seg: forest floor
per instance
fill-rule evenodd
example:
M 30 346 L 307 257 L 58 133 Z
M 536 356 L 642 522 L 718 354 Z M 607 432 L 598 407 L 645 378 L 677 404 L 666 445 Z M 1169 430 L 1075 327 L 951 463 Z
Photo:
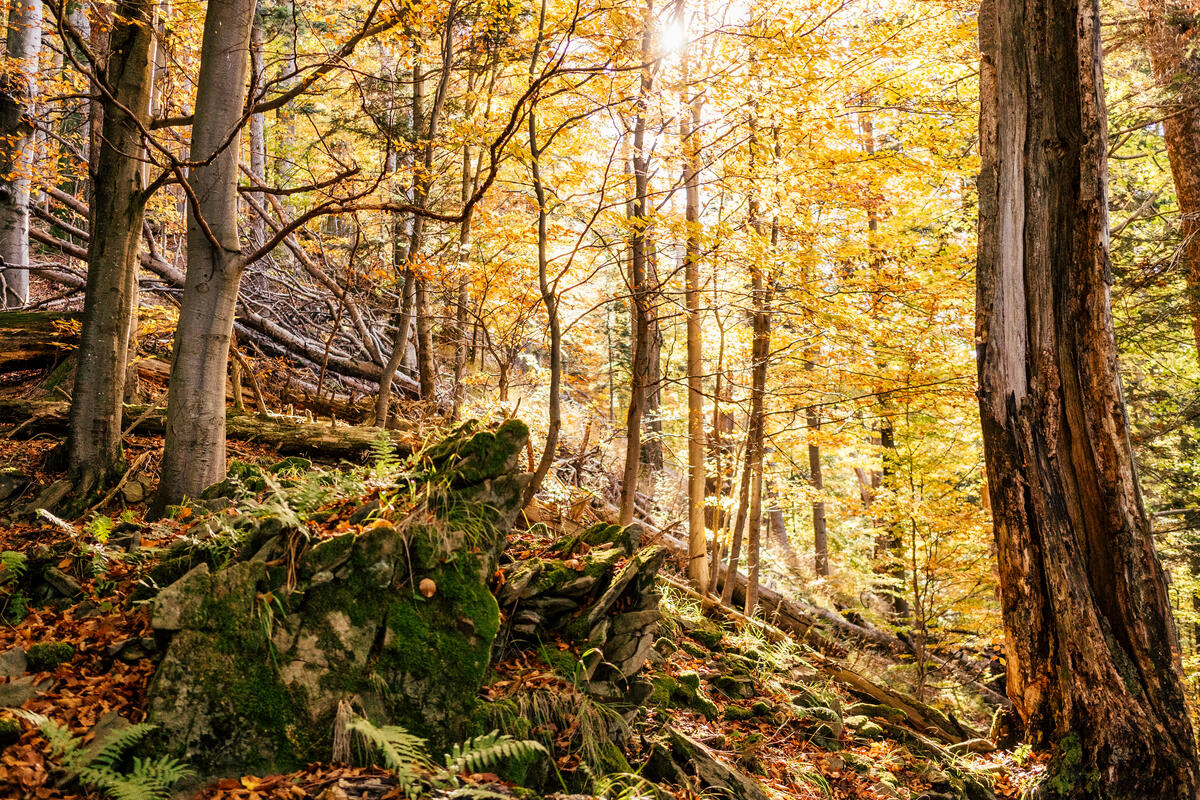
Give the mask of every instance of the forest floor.
M 640 714 L 626 746 L 632 764 L 647 754 L 654 733 L 668 724 L 706 746 L 724 762 L 754 776 L 773 798 L 934 798 L 978 796 L 962 788 L 963 775 L 1001 797 L 1017 797 L 1036 780 L 1043 762 L 1022 751 L 954 754 L 918 733 L 875 719 L 851 692 L 820 674 L 820 659 L 806 660 L 804 644 L 771 645 L 749 630 L 706 615 L 700 605 L 663 586 L 668 622 L 646 672 L 666 694 Z M 149 684 L 162 653 L 150 627 L 145 600 L 147 568 L 158 551 L 188 534 L 195 520 L 186 508 L 169 520 L 146 522 L 142 504 L 118 497 L 77 523 L 41 517 L 0 523 L 0 549 L 53 565 L 66 584 L 38 599 L 4 587 L 15 565 L 0 562 L 0 676 L 0 707 L 20 707 L 60 722 L 86 743 L 114 713 L 134 723 L 145 719 Z M 196 800 L 374 800 L 403 797 L 403 791 L 384 769 L 322 763 L 289 774 L 229 777 L 200 790 Z M 0 797 L 52 799 L 91 797 L 58 768 L 58 755 L 33 727 L 0 717 Z M 503 649 L 485 691 L 486 699 L 499 699 L 519 688 L 571 692 L 571 682 L 547 659 L 542 651 Z M 44 471 L 47 457 L 59 440 L 45 435 L 27 441 L 0 437 L 0 467 L 16 469 L 44 486 L 57 477 Z M 748 679 L 749 692 L 732 694 L 718 687 L 747 652 L 771 655 Z M 152 481 L 162 438 L 134 435 L 128 441 L 128 457 Z M 569 775 L 582 767 L 572 739 L 575 726 L 568 721 L 555 737 L 557 772 Z M 539 532 L 514 531 L 508 547 L 515 558 L 537 557 L 551 546 L 542 527 Z M 230 457 L 249 463 L 270 463 L 280 457 L 267 445 L 230 441 Z M 471 784 L 502 795 L 520 792 L 491 774 L 469 776 Z M 695 785 L 667 782 L 645 790 L 679 798 L 697 797 Z M 836 710 L 837 725 L 804 712 L 809 703 Z M 332 514 L 326 535 L 355 529 L 344 516 Z M 25 664 L 14 666 L 5 654 L 23 651 Z M 365 502 L 359 497 L 339 500 L 349 505 Z

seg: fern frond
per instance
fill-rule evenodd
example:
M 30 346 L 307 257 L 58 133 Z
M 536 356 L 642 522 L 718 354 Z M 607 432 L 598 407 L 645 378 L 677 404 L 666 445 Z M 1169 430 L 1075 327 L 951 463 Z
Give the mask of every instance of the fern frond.
M 446 770 L 453 774 L 482 772 L 496 765 L 507 761 L 524 759 L 536 753 L 548 754 L 543 743 L 532 740 L 521 740 L 493 731 L 488 734 L 470 739 L 460 744 L 456 744 L 445 757 Z
M 98 768 L 111 768 L 118 762 L 126 751 L 133 747 L 157 727 L 147 723 L 139 723 L 123 728 L 100 743 L 100 748 L 90 760 L 89 765 Z
M 376 726 L 367 719 L 355 715 L 346 724 L 346 730 L 357 735 L 381 760 L 384 766 L 391 770 L 406 795 L 410 796 L 422 773 L 429 773 L 432 769 L 432 763 L 427 751 L 425 740 L 409 733 L 401 726 Z
M 66 726 L 38 713 L 19 708 L 9 708 L 8 710 L 18 717 L 25 720 L 35 726 L 50 744 L 54 756 L 60 758 L 69 757 L 79 748 L 79 741 L 73 737 Z

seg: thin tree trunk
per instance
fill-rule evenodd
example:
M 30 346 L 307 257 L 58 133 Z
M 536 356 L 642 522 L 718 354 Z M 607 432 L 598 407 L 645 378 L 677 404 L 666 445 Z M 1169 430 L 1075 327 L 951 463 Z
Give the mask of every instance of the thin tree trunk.
M 551 468 L 556 454 L 561 425 L 561 408 L 562 338 L 558 309 L 558 297 L 549 279 L 547 254 L 548 230 L 547 196 L 539 162 L 543 152 L 538 143 L 536 103 L 528 111 L 528 129 L 532 179 L 538 210 L 538 234 L 537 247 L 539 291 L 547 314 L 550 337 L 550 379 L 547 435 L 542 455 L 524 492 L 524 500 L 526 504 L 533 498 Z M 538 35 L 530 62 L 530 81 L 536 77 L 537 62 L 540 56 L 546 16 L 546 0 L 541 1 Z
M 1006 636 L 1007 690 L 1032 744 L 1057 747 L 1044 786 L 1060 797 L 1123 800 L 1142 798 L 1195 800 L 1198 766 L 1167 589 L 1138 484 L 1118 370 L 1109 292 L 1106 142 L 1099 8 L 1096 0 L 1020 4 L 987 0 L 980 11 L 981 97 L 980 249 L 977 270 L 977 332 L 981 414 Z
M 816 575 L 829 576 L 829 559 L 828 540 L 824 500 L 820 499 L 824 491 L 820 446 L 814 439 L 821 429 L 821 420 L 819 412 L 815 406 L 809 406 L 806 410 L 806 418 L 809 435 L 808 452 L 810 472 L 810 483 L 816 495 L 812 503 L 813 532 L 814 536 L 814 564 Z
M 745 460 L 742 468 L 737 511 L 731 540 L 727 570 L 729 575 L 737 575 L 746 521 L 748 513 L 753 470 L 753 459 L 755 428 L 752 416 L 748 425 Z M 723 603 L 729 606 L 732 602 L 733 582 L 728 580 L 723 586 L 721 598 Z
M 621 488 L 619 522 L 625 526 L 633 521 L 642 455 L 642 426 L 647 400 L 650 363 L 651 308 L 646 263 L 649 176 L 646 149 L 646 119 L 648 112 L 648 97 L 654 84 L 650 65 L 653 40 L 653 0 L 646 0 L 641 47 L 642 63 L 639 91 L 633 126 L 633 154 L 634 196 L 628 205 L 631 230 L 630 236 L 629 283 L 631 293 L 632 353 L 630 397 L 626 420 L 626 449 Z
M 689 99 L 690 64 L 689 53 L 685 43 L 682 55 L 684 81 L 683 100 L 687 108 L 680 116 L 680 136 L 684 151 L 683 169 L 686 203 L 685 207 L 686 239 L 684 261 L 687 358 L 688 414 L 688 446 L 689 578 L 702 595 L 708 592 L 710 574 L 707 556 L 705 513 L 707 479 L 705 457 L 703 377 L 703 344 L 700 303 L 700 283 L 701 235 L 699 182 L 700 160 L 699 129 L 701 122 L 702 94 L 696 93 Z M 685 3 L 681 0 L 677 8 L 677 16 L 681 24 L 686 25 Z
M 265 132 L 265 115 L 262 111 L 250 114 L 249 135 L 249 148 L 250 172 L 257 181 L 265 183 L 266 177 L 267 150 Z M 250 47 L 252 90 L 255 96 L 262 91 L 266 80 L 264 60 L 264 38 L 262 12 L 255 14 Z M 253 243 L 256 248 L 266 241 L 265 221 L 256 215 L 251 215 L 253 220 L 251 226 Z M 264 196 L 257 192 L 254 197 L 260 206 L 266 207 Z
M 240 280 L 245 265 L 238 238 L 237 190 L 240 119 L 247 95 L 248 50 L 255 8 L 255 0 L 209 0 L 203 35 L 191 148 L 192 158 L 203 163 L 191 170 L 189 181 L 192 197 L 187 224 L 187 273 L 176 334 L 168 398 L 167 425 L 160 483 L 154 506 L 156 513 L 188 496 L 195 496 L 225 475 L 225 386 L 228 358 Z
M 148 125 L 154 60 L 157 0 L 124 0 L 117 6 L 106 75 L 115 100 L 104 97 L 103 134 L 95 157 L 87 277 L 81 335 L 70 414 L 68 460 L 77 495 L 82 498 L 106 486 L 122 468 L 122 411 L 128 380 L 126 372 L 136 316 L 139 247 L 147 198 L 141 155 L 144 151 L 142 128 Z
M 0 139 L 6 143 L 0 150 L 0 308 L 22 307 L 29 299 L 29 220 L 30 174 L 33 166 L 34 132 L 31 116 L 41 44 L 42 0 L 16 0 L 9 12 L 6 50 L 14 71 L 0 83 Z

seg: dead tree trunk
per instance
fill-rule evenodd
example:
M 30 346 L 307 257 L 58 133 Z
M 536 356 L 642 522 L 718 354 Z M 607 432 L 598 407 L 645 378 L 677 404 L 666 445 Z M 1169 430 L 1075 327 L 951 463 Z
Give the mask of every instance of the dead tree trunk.
M 1058 747 L 1047 786 L 1055 796 L 1075 798 L 1196 798 L 1197 759 L 1167 592 L 1136 477 L 1118 371 L 1109 293 L 1106 146 L 1099 16 L 1097 0 L 1045 4 L 987 1 L 980 12 L 982 110 L 977 332 L 981 414 L 1003 602 L 1009 695 L 1034 744 Z

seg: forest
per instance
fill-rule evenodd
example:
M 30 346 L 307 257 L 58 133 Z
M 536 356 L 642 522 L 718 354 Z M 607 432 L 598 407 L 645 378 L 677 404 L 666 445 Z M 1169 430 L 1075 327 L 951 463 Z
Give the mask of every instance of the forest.
M 1200 4 L 1174 0 L 0 0 L 6 32 L 0 64 L 0 797 L 46 800 L 456 800 L 776 798 L 1197 800 L 1200 790 L 1200 134 Z

